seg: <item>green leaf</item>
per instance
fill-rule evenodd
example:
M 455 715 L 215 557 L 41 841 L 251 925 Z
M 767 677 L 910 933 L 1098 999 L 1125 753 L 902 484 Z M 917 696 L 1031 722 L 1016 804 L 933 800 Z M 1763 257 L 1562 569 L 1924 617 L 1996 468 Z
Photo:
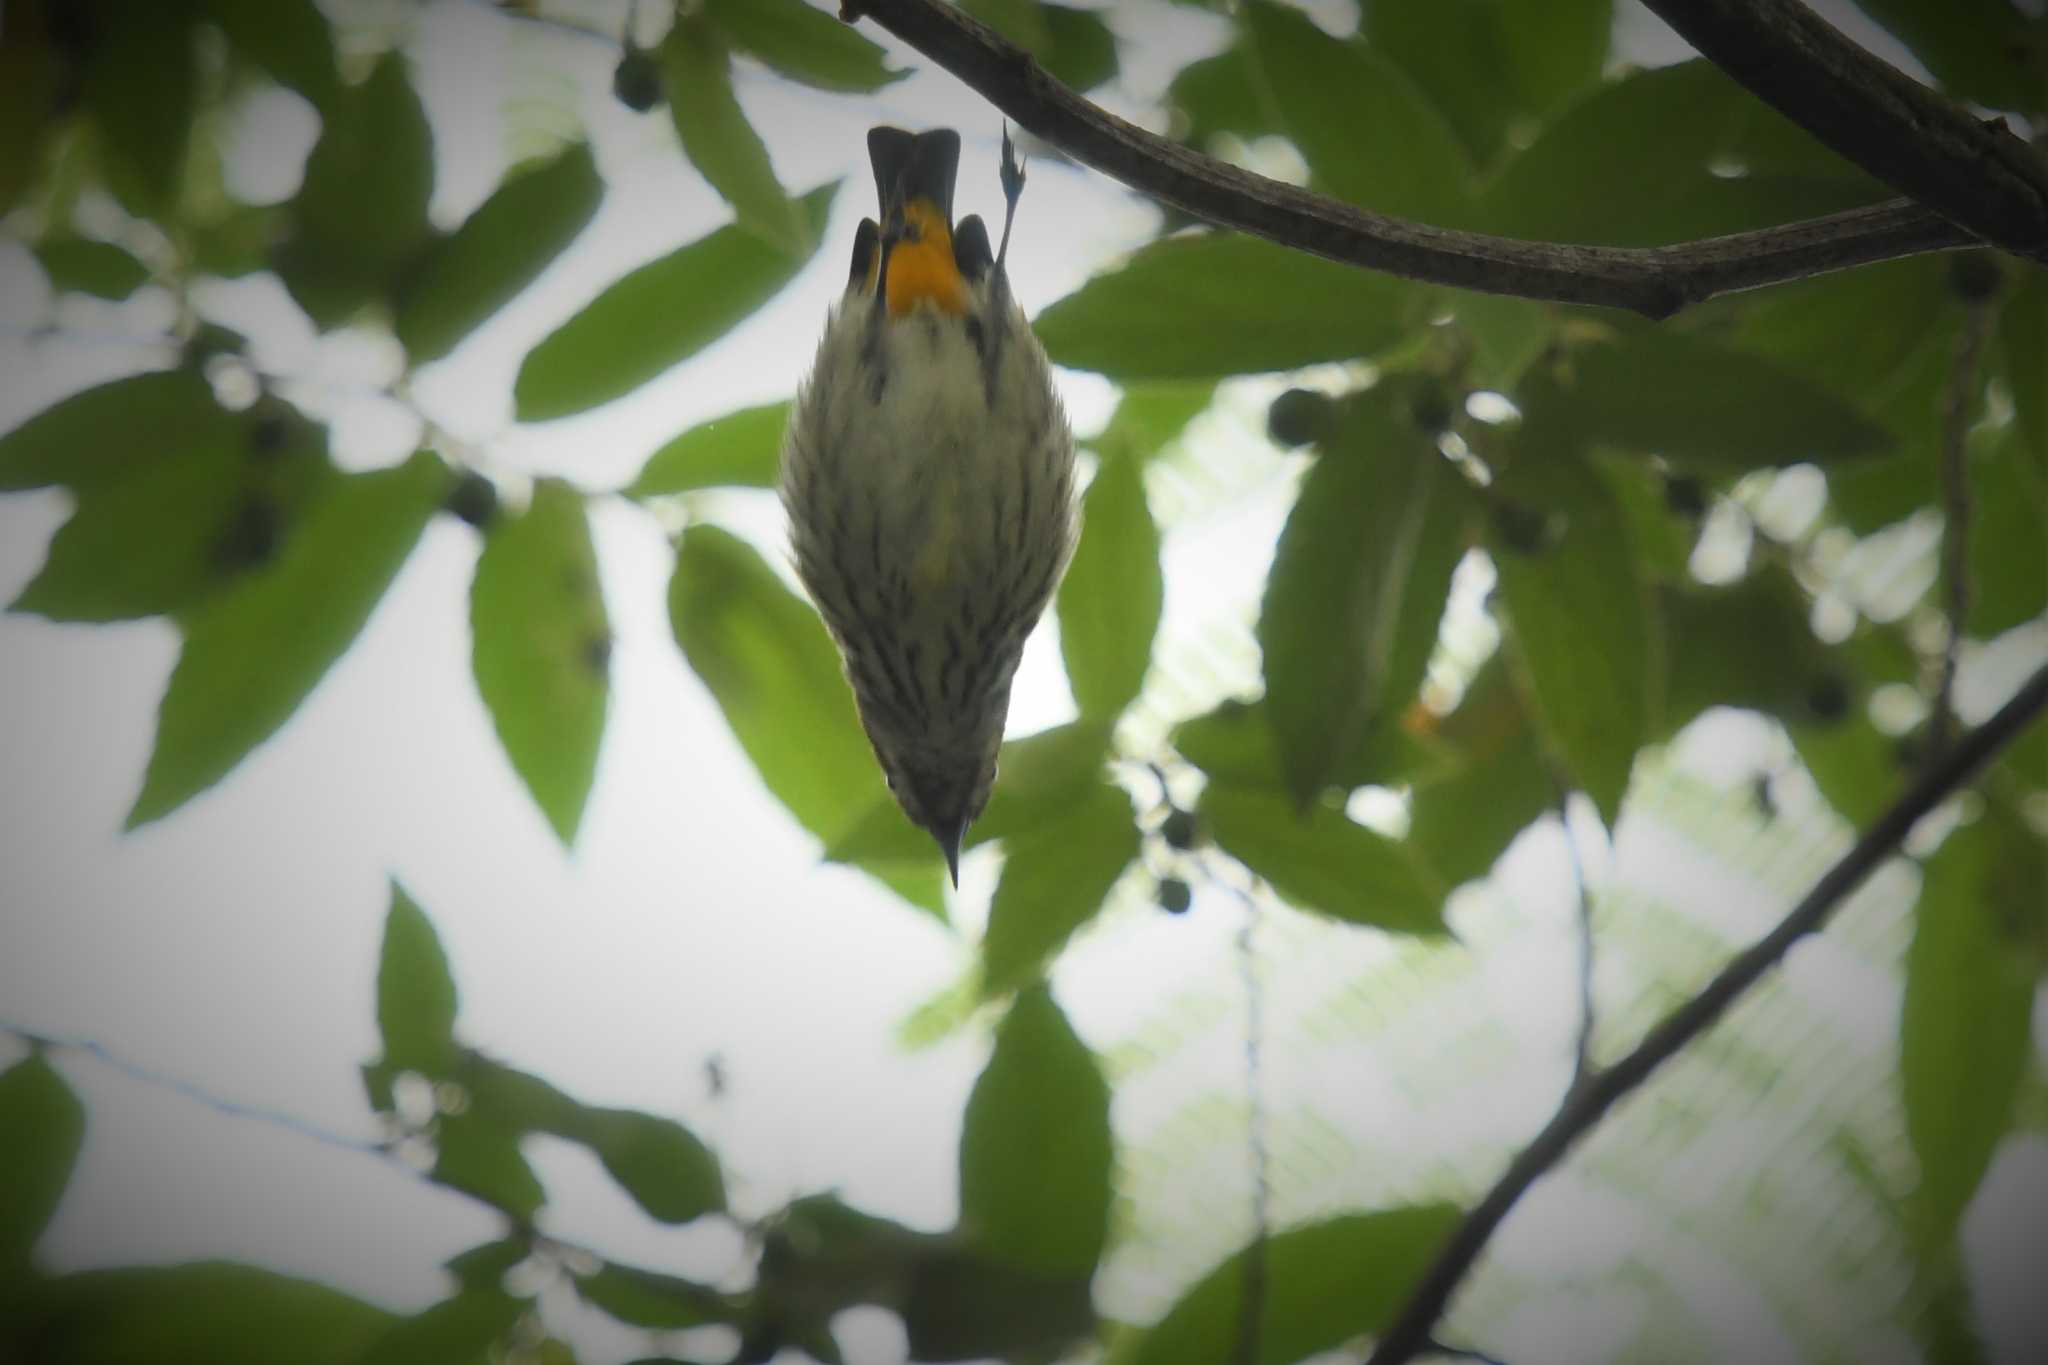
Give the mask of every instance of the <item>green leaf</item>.
M 1908 1138 L 1920 1164 L 1921 1181 L 1913 1197 L 1912 1233 L 1922 1250 L 1935 1251 L 1949 1243 L 2007 1128 L 2015 1095 L 2030 1052 L 2030 1015 L 2034 992 L 2033 970 L 2008 936 L 2024 915 L 2039 914 L 2042 887 L 2048 884 L 2048 859 L 2041 840 L 2017 815 L 1994 803 L 1980 821 L 1954 831 L 1928 863 L 1906 964 L 1906 987 L 1901 1019 L 1901 1080 Z
M 1257 1349 L 1250 1359 L 1258 1365 L 1286 1365 L 1343 1345 L 1353 1337 L 1382 1333 L 1457 1222 L 1459 1210 L 1446 1205 L 1426 1205 L 1339 1216 L 1276 1233 L 1262 1243 L 1264 1298 Z M 1233 1360 L 1244 1306 L 1245 1252 L 1240 1250 L 1199 1280 L 1141 1340 L 1125 1365 L 1226 1365 Z
M 1146 674 L 1163 603 L 1164 588 L 1159 563 L 1160 537 L 1147 505 L 1141 465 L 1128 458 L 1104 458 L 1084 500 L 1082 534 L 1057 598 L 1062 653 L 1077 706 L 1085 718 L 1114 718 L 1137 696 Z
M 1236 136 L 1247 140 L 1279 131 L 1279 116 L 1268 94 L 1254 78 L 1252 65 L 1243 46 L 1233 46 L 1214 56 L 1191 63 L 1180 70 L 1168 88 L 1167 101 L 1186 123 L 1185 142 L 1199 149 L 1207 149 L 1223 136 Z
M 190 265 L 198 273 L 236 280 L 269 268 L 271 254 L 284 233 L 289 210 L 283 205 L 258 205 L 231 205 L 208 221 L 192 225 L 190 236 Z
M 1309 474 L 1278 542 L 1258 625 L 1267 691 L 1264 707 L 1288 785 L 1298 803 L 1308 803 L 1375 728 L 1391 727 L 1419 689 L 1436 638 L 1453 571 L 1462 555 L 1465 508 L 1458 477 L 1421 431 L 1380 394 L 1349 403 L 1342 427 Z
M 855 28 L 804 0 L 709 0 L 706 11 L 730 43 L 786 77 L 821 89 L 857 93 L 875 91 L 910 74 L 887 67 L 884 50 L 857 33 Z
M 1508 69 L 1520 96 L 1520 111 L 1539 117 L 1549 113 L 1584 90 L 1599 83 L 1609 49 L 1613 20 L 1613 0 L 1555 0 L 1538 7 L 1507 0 L 1497 6 L 1498 24 Z
M 2048 525 L 2048 470 L 2034 464 L 2023 450 L 2017 429 L 2009 425 L 1980 456 L 1970 459 L 1969 475 L 1973 513 L 1967 539 L 1970 591 L 1966 633 L 1987 639 L 2031 619 L 2048 609 L 2048 539 L 2042 532 Z
M 1858 717 L 1829 723 L 1809 722 L 1787 726 L 1789 735 L 1821 794 L 1843 819 L 1859 829 L 1868 827 L 1886 808 L 1901 787 L 1903 774 L 1895 742 Z
M 2040 22 L 2009 0 L 1854 0 L 1858 7 L 1906 45 L 1942 86 L 1956 98 L 1999 109 L 2036 113 L 2048 107 L 2048 43 L 2042 39 Z
M 604 189 L 588 146 L 579 142 L 545 164 L 513 174 L 451 235 L 436 243 L 395 289 L 393 328 L 415 364 L 424 364 L 446 354 L 534 280 L 575 239 L 596 212 Z
M 1655 246 L 1793 221 L 1883 199 L 1892 192 L 1824 148 L 1704 60 L 1645 70 L 1599 88 L 1560 113 L 1531 147 L 1508 160 L 1483 193 L 1480 226 L 1504 235 L 1550 241 L 1623 246 Z M 1546 19 L 1553 7 L 1546 5 L 1528 21 Z
M 1180 755 L 1212 777 L 1235 787 L 1284 792 L 1288 790 L 1276 748 L 1275 728 L 1266 715 L 1266 703 L 1226 700 L 1207 713 L 1184 722 L 1174 731 L 1173 742 Z M 1350 751 L 1339 756 L 1327 779 L 1330 787 L 1345 792 L 1362 785 L 1396 785 L 1412 782 L 1442 765 L 1444 758 L 1433 741 L 1406 726 L 1374 728 Z
M 471 1109 L 494 1126 L 519 1135 L 541 1132 L 573 1137 L 585 1119 L 585 1107 L 545 1080 L 475 1054 L 464 1054 L 455 1079 L 468 1095 Z
M 83 293 L 113 301 L 124 300 L 151 278 L 149 268 L 123 248 L 107 242 L 75 237 L 60 237 L 38 244 L 34 253 L 54 290 Z
M 167 3 L 123 7 L 118 22 L 97 22 L 84 73 L 82 99 L 99 132 L 110 185 L 126 207 L 145 216 L 164 217 L 175 208 L 184 174 L 198 96 L 198 76 L 191 13 L 185 5 Z
M 572 845 L 594 777 L 608 705 L 611 634 L 582 494 L 561 480 L 543 479 L 535 484 L 532 502 L 522 514 L 493 520 L 477 565 L 470 598 L 474 676 L 508 757 L 564 845 Z
M 1213 782 L 1203 794 L 1200 813 L 1219 845 L 1299 908 L 1347 922 L 1407 934 L 1439 936 L 1445 932 L 1442 920 L 1443 892 L 1402 845 L 1355 824 L 1340 811 L 1316 804 L 1302 812 L 1284 795 Z
M 115 480 L 156 463 L 167 463 L 197 452 L 242 445 L 243 422 L 220 407 L 203 375 L 194 370 L 182 369 L 127 376 L 77 393 L 40 412 L 0 438 L 0 492 L 58 485 L 81 490 Z
M 1544 438 L 1532 413 L 1519 456 L 1495 486 L 1502 497 L 1533 511 L 1559 530 L 1558 543 L 1542 548 L 1518 545 L 1495 519 L 1488 544 L 1499 575 L 1499 599 L 1513 659 L 1541 731 L 1611 827 L 1619 811 L 1637 749 L 1649 737 L 1656 636 L 1621 505 L 1590 463 L 1568 446 Z
M 281 84 L 299 93 L 318 108 L 325 109 L 338 89 L 334 40 L 327 22 L 314 0 L 204 0 L 204 10 L 240 55 L 264 69 Z
M 592 1274 L 580 1276 L 575 1281 L 577 1292 L 586 1301 L 620 1322 L 652 1331 L 674 1331 L 732 1320 L 733 1307 L 717 1292 L 683 1278 L 609 1262 Z
M 492 1288 L 458 1294 L 394 1324 L 360 1357 L 358 1365 L 486 1365 L 493 1347 L 509 1333 L 528 1306 L 522 1301 Z
M 1108 422 L 1098 435 L 1081 443 L 1107 459 L 1151 460 L 1173 444 L 1192 420 L 1207 409 L 1215 393 L 1215 384 L 1210 381 L 1133 384 L 1125 387 Z
M 691 427 L 662 446 L 651 455 L 626 492 L 635 498 L 669 495 L 713 486 L 772 487 L 776 483 L 782 438 L 790 407 L 787 400 L 734 411 Z
M 457 993 L 446 956 L 428 916 L 395 882 L 385 924 L 377 983 L 377 1014 L 385 1064 L 396 1069 L 417 1071 L 437 1079 L 452 1074 L 458 1057 L 453 1028 L 457 1012 Z
M 70 84 L 69 63 L 46 31 L 49 22 L 41 7 L 12 5 L 6 25 L 0 27 L 0 128 L 9 129 L 9 136 L 0 139 L 0 216 L 13 209 L 40 176 L 44 165 L 50 124 L 59 112 L 59 98 Z
M 274 1365 L 284 1359 L 296 1365 L 355 1365 L 366 1348 L 397 1320 L 394 1315 L 321 1284 L 224 1262 L 198 1262 L 160 1267 L 135 1267 L 77 1273 L 39 1284 L 21 1327 L 23 1340 L 34 1342 L 36 1359 L 51 1362 L 93 1362 L 108 1365 Z
M 300 306 L 322 328 L 334 327 L 393 284 L 429 243 L 431 230 L 426 212 L 434 184 L 434 152 L 429 124 L 407 75 L 405 59 L 394 52 L 383 58 L 366 81 L 335 93 L 324 113 L 321 135 L 306 160 L 304 179 L 291 207 L 293 235 L 273 252 L 273 264 Z
M 81 487 L 73 514 L 52 540 L 43 569 L 9 609 L 61 621 L 117 621 L 182 610 L 272 559 L 310 506 L 333 487 L 337 474 L 328 458 L 325 430 L 280 403 L 262 405 L 219 440 L 162 456 L 119 477 Z
M 574 1131 L 561 1134 L 589 1147 L 617 1183 L 651 1217 L 663 1223 L 684 1223 L 726 1208 L 723 1182 L 717 1159 L 690 1131 L 677 1122 L 629 1110 L 585 1108 Z
M 1075 802 L 1064 815 L 1012 837 L 991 906 L 983 947 L 982 993 L 988 999 L 1025 987 L 1034 980 L 1076 930 L 1097 915 L 1114 884 L 1138 853 L 1139 840 L 1127 797 L 1118 789 L 1099 785 Z
M 448 1259 L 443 1265 L 462 1289 L 468 1291 L 497 1289 L 506 1274 L 533 1256 L 532 1238 L 522 1234 L 509 1236 L 477 1245 Z
M 1405 335 L 1412 290 L 1391 277 L 1330 262 L 1251 237 L 1202 231 L 1157 241 L 1040 313 L 1034 325 L 1052 360 L 1065 367 L 1098 371 L 1118 380 L 1207 379 L 1372 355 Z M 1287 327 L 1265 325 L 1276 316 L 1288 319 Z
M 1555 792 L 1538 737 L 1511 686 L 1505 665 L 1495 657 L 1472 683 L 1458 708 L 1441 725 L 1442 734 L 1458 757 L 1456 767 L 1418 783 L 1412 793 L 1408 842 L 1447 887 L 1486 876 L 1515 837 L 1555 805 Z
M 468 1194 L 495 1207 L 516 1220 L 529 1221 L 547 1200 L 545 1190 L 519 1147 L 519 1135 L 474 1112 L 443 1114 L 436 1122 L 434 1139 L 437 1157 L 429 1178 L 440 1184 Z
M 710 691 L 764 783 L 805 827 L 830 846 L 878 801 L 888 799 L 876 761 L 862 731 L 832 643 L 816 613 L 783 585 L 753 549 L 717 527 L 695 526 L 685 535 L 669 590 L 672 630 L 688 661 Z
M 737 223 L 795 259 L 807 258 L 816 245 L 816 235 L 776 178 L 767 149 L 747 119 L 732 90 L 730 58 L 718 28 L 708 17 L 700 14 L 682 16 L 670 30 L 660 49 L 662 74 L 672 118 L 686 155 L 710 184 L 733 206 Z
M 1802 590 L 1783 572 L 1764 572 L 1725 588 L 1690 587 L 1661 592 L 1659 602 L 1669 653 L 1660 736 L 1672 734 L 1713 705 L 1754 709 L 1795 724 L 1824 721 L 1853 701 L 1848 665 L 1811 632 L 1809 603 Z
M 729 225 L 626 274 L 526 355 L 513 388 L 519 420 L 540 421 L 580 412 L 621 396 L 716 341 L 780 290 L 804 263 L 738 225 Z M 821 229 L 837 183 L 813 191 L 802 200 L 813 240 Z
M 1040 1274 L 1085 1277 L 1094 1270 L 1106 1239 L 1111 1200 L 1112 1142 L 1109 1121 L 1109 1090 L 1091 1052 L 1075 1034 L 1047 989 L 1041 985 L 1019 995 L 997 1032 L 994 1049 L 967 1102 L 959 1151 L 960 1227 L 971 1246 L 1005 1263 Z
M 161 817 L 217 782 L 287 720 L 356 636 L 404 561 L 447 489 L 447 468 L 438 458 L 422 452 L 400 467 L 338 478 L 274 561 L 200 604 L 184 622 L 184 644 L 159 710 L 156 740 L 141 792 L 126 821 L 130 830 Z
M 1360 41 L 1331 38 L 1300 11 L 1263 0 L 1252 0 L 1241 13 L 1244 47 L 1256 81 L 1262 82 L 1279 114 L 1282 129 L 1308 162 L 1314 186 L 1369 210 L 1448 227 L 1465 218 L 1465 185 L 1471 167 L 1457 136 L 1397 67 Z
M 0 1284 L 18 1285 L 27 1274 L 33 1249 L 59 1205 L 83 1145 L 86 1120 L 84 1109 L 60 1076 L 39 1053 L 33 1053 L 0 1075 L 0 1165 L 9 1173 L 0 1186 Z
M 1090 1273 L 1044 1275 L 963 1248 L 948 1246 L 916 1259 L 899 1312 L 908 1338 L 911 1361 L 953 1361 L 998 1358 L 1008 1360 L 1054 1360 L 1071 1358 L 1075 1344 L 1095 1326 Z
M 1116 77 L 1119 65 L 1114 33 L 1098 12 L 1052 4 L 1039 5 L 1048 37 L 1047 48 L 1035 55 L 1055 78 L 1076 91 L 1088 91 Z
M 1571 380 L 1561 385 L 1549 416 L 1568 422 L 1589 440 L 1656 455 L 1713 472 L 1806 462 L 1822 464 L 1881 453 L 1893 445 L 1888 433 L 1845 401 L 1765 361 L 1694 336 L 1662 329 L 1638 331 L 1617 343 L 1588 346 L 1574 353 Z
M 2048 270 L 2029 267 L 2002 305 L 1999 322 L 1999 339 L 2004 355 L 2004 367 L 2016 412 L 2016 423 L 2030 446 L 2037 469 L 2048 477 Z

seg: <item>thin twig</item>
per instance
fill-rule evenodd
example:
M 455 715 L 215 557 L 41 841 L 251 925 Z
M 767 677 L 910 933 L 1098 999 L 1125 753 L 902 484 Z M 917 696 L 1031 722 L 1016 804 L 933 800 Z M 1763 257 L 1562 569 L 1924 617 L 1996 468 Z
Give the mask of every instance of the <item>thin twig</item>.
M 1778 227 L 1665 247 L 1613 248 L 1525 241 L 1451 230 L 1368 212 L 1342 201 L 1249 172 L 1138 128 L 1098 107 L 1053 78 L 1026 53 L 963 11 L 937 0 L 848 0 L 842 17 L 867 16 L 973 88 L 1018 123 L 1076 160 L 1205 222 L 1240 230 L 1314 255 L 1416 280 L 1493 293 L 1625 309 L 1658 319 L 1707 298 L 1894 258 L 1973 245 L 1977 236 L 1911 200 L 1896 200 Z
M 1556 809 L 1574 882 L 1576 898 L 1578 1021 L 1574 1045 L 1573 1069 L 1568 1093 L 1575 1093 L 1591 1080 L 1593 1072 L 1592 1052 L 1596 1023 L 1594 995 L 1595 950 L 1592 896 L 1585 870 L 1571 827 L 1568 805 L 1568 791 L 1554 772 L 1552 778 L 1556 796 Z
M 1475 1361 L 1483 1365 L 1505 1365 L 1504 1361 L 1492 1355 L 1474 1348 L 1454 1346 L 1432 1338 L 1424 1344 L 1424 1351 L 1451 1358 Z
M 1953 693 L 1963 638 L 1972 603 L 1968 540 L 1972 513 L 1967 466 L 1967 445 L 1980 359 L 1994 311 L 1989 299 L 1972 301 L 1958 336 L 1944 404 L 1940 474 L 1943 500 L 1942 569 L 1947 625 L 1938 688 L 1929 721 L 1927 753 L 1930 761 L 1946 748 L 1953 725 Z
M 1503 1219 L 1534 1182 L 1556 1165 L 1617 1101 L 1644 1083 L 1657 1068 L 1710 1027 L 1800 940 L 1822 928 L 1838 904 L 1900 845 L 1914 825 L 2028 726 L 2048 705 L 2048 665 L 2042 667 L 1989 719 L 1935 761 L 1767 935 L 1733 958 L 1700 992 L 1661 1020 L 1627 1056 L 1597 1072 L 1587 1085 L 1569 1095 L 1556 1114 L 1510 1164 L 1486 1196 L 1467 1213 L 1370 1357 L 1370 1365 L 1401 1365 L 1425 1348 L 1452 1296 Z
M 1646 0 L 1646 5 L 1703 55 L 1758 97 L 1879 180 L 1990 243 L 2036 259 L 2048 259 L 2048 162 L 2000 122 L 1982 123 L 1957 103 L 1912 79 L 1850 41 L 1799 0 Z

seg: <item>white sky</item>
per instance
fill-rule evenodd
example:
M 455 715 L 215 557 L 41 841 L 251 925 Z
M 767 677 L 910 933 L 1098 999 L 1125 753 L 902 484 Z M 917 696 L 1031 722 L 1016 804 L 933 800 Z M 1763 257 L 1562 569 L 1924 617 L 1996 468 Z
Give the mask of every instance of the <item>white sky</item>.
M 600 499 L 592 507 L 616 642 L 606 743 L 576 853 L 565 856 L 505 761 L 468 674 L 467 587 L 479 540 L 466 526 L 438 517 L 362 637 L 286 728 L 216 789 L 156 825 L 122 838 L 177 641 L 165 623 L 80 628 L 0 616 L 0 1022 L 97 1042 L 141 1067 L 347 1136 L 373 1136 L 355 1067 L 377 1051 L 371 995 L 388 877 L 403 882 L 433 918 L 455 968 L 464 1038 L 591 1101 L 681 1116 L 717 1148 L 745 1211 L 821 1187 L 924 1228 L 952 1221 L 958 1114 L 986 1046 L 974 1029 L 912 1054 L 893 1039 L 904 1016 L 966 969 L 997 865 L 992 851 L 968 859 L 953 934 L 848 870 L 818 864 L 813 844 L 763 789 L 669 637 L 665 531 L 639 508 Z M 852 223 L 870 208 L 862 139 L 870 122 L 959 126 L 966 138 L 959 211 L 998 215 L 994 113 L 944 73 L 924 72 L 865 101 L 813 94 L 756 74 L 740 88 L 790 187 L 848 175 L 821 255 L 782 295 L 708 353 L 591 415 L 527 429 L 510 424 L 510 382 L 525 351 L 614 277 L 724 221 L 726 211 L 676 153 L 666 115 L 632 116 L 608 97 L 611 51 L 498 20 L 481 4 L 431 5 L 407 48 L 438 139 L 437 220 L 455 223 L 496 184 L 512 129 L 588 127 L 609 189 L 601 216 L 556 269 L 415 388 L 418 403 L 505 473 L 553 472 L 594 490 L 617 486 L 665 439 L 706 416 L 790 393 L 841 278 Z M 1453 920 L 1471 947 L 1400 971 L 1469 976 L 1464 987 L 1415 996 L 1388 1036 L 1315 1031 L 1387 950 L 1375 936 L 1269 920 L 1272 1032 L 1300 1045 L 1269 1050 L 1266 1091 L 1279 1131 L 1296 1111 L 1407 1156 L 1395 1171 L 1341 1161 L 1288 1187 L 1280 1214 L 1415 1195 L 1439 1162 L 1481 1161 L 1539 1123 L 1554 1101 L 1571 1022 L 1570 890 L 1554 828 L 1520 844 L 1509 875 L 1461 898 Z M 437 1261 L 496 1232 L 493 1216 L 388 1166 L 262 1122 L 231 1118 L 73 1051 L 58 1062 L 91 1109 L 86 1155 L 43 1252 L 58 1267 L 231 1257 L 323 1279 L 401 1310 L 441 1296 Z M 1112 1057 L 1161 1056 L 1118 1089 L 1119 1136 L 1151 1142 L 1193 1097 L 1243 1086 L 1232 903 L 1205 895 L 1181 921 L 1129 906 L 1069 955 L 1055 983 L 1082 1033 Z M 1547 1184 L 1502 1234 L 1501 1273 L 1594 1285 L 1515 1308 L 1499 1323 L 1515 1361 L 1598 1358 L 1627 1345 L 1653 1309 L 1614 1269 L 1647 1255 L 1746 1360 L 1790 1359 L 1792 1338 L 1757 1282 L 1573 1176 Z M 1247 384 L 1195 433 L 1217 456 L 1154 472 L 1154 506 L 1173 509 L 1165 650 L 1181 664 L 1149 700 L 1176 715 L 1251 677 L 1247 626 L 1293 474 L 1287 460 L 1243 461 L 1273 385 Z M 202 310 L 255 336 L 264 368 L 305 378 L 293 395 L 333 416 L 338 458 L 357 467 L 388 462 L 418 438 L 412 417 L 367 393 L 395 377 L 396 351 L 368 332 L 314 338 L 263 278 L 205 290 Z M 116 306 L 67 299 L 54 318 L 80 341 L 30 345 L 21 334 L 54 308 L 26 251 L 0 243 L 0 430 L 71 391 L 162 357 L 118 339 L 158 332 L 170 316 L 160 294 Z M 1019 294 L 1036 311 L 1154 229 L 1154 213 L 1102 178 L 1038 157 L 1011 254 Z M 729 1235 L 651 1226 L 578 1148 L 539 1140 L 529 1150 L 550 1190 L 549 1227 L 629 1260 L 706 1275 L 735 1263 Z M 1206 1249 L 1128 1257 L 1103 1278 L 1105 1307 L 1147 1317 L 1243 1227 L 1242 1156 L 1226 1117 L 1206 1156 L 1171 1175 L 1189 1217 L 1212 1217 Z M 282 93 L 251 111 L 236 146 L 234 182 L 252 198 L 287 196 L 317 121 Z M 1784 899 L 1645 828 L 1615 856 L 1638 869 L 1697 860 L 1693 900 L 1732 943 Z M 1220 30 L 1158 6 L 1121 19 L 1128 113 Z M 2048 1209 L 2048 1143 L 2009 1146 L 1977 1244 L 1997 1247 Z M 18 593 L 67 508 L 60 493 L 0 500 L 0 596 Z M 1863 1011 L 1859 1036 L 1880 1050 L 1895 1028 L 1896 982 L 1853 965 L 1798 968 L 1811 996 Z M 1019 681 L 1012 734 L 1070 715 L 1054 639 L 1040 631 Z M 2026 1341 L 2027 1287 L 1983 1255 L 1982 1306 L 1998 1340 Z M 588 1313 L 566 1318 L 591 1362 L 640 1354 L 644 1340 Z M 770 499 L 735 496 L 712 504 L 772 547 L 780 531 Z M 1077 427 L 1099 424 L 1113 395 L 1097 378 L 1062 376 Z M 861 1362 L 888 1359 L 888 1332 L 869 1318 L 847 1344 Z M 702 1068 L 720 1055 L 732 1089 L 714 1103 Z M 1627 1003 L 1639 982 L 1624 963 L 1602 989 Z M 1473 1085 L 1426 1089 L 1447 1057 Z M 1732 1133 L 1724 1151 L 1770 1153 L 1754 1133 Z M 1624 32 L 1648 45 L 1654 22 L 1630 9 Z M 512 105 L 536 80 L 555 108 Z

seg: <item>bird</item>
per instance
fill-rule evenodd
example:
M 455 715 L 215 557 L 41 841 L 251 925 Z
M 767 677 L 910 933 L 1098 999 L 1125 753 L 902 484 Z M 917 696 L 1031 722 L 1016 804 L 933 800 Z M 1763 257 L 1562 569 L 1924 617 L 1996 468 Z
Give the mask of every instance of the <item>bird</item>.
M 951 217 L 962 140 L 954 128 L 920 132 L 878 125 L 866 137 L 881 216 L 859 223 L 843 294 L 832 304 L 812 366 L 797 391 L 780 452 L 779 491 L 789 524 L 793 566 L 837 645 L 857 711 L 889 789 L 907 817 L 936 841 L 956 888 L 961 844 L 992 791 L 1014 677 L 1025 642 L 1064 575 L 1078 532 L 1073 437 L 1047 358 L 1008 282 L 1007 250 L 1025 177 L 1005 127 L 1000 172 L 1006 212 L 1001 242 L 994 252 L 980 216 Z

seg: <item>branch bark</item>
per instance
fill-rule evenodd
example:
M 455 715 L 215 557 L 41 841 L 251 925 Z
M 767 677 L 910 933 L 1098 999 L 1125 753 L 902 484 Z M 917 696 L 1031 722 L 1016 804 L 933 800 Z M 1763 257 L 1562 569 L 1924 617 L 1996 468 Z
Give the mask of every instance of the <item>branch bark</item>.
M 1629 1054 L 1568 1094 L 1555 1116 L 1514 1159 L 1488 1194 L 1467 1213 L 1371 1356 L 1368 1365 L 1401 1365 L 1426 1348 L 1438 1320 L 1493 1233 L 1522 1195 L 1621 1099 L 1710 1026 L 1802 938 L 1821 929 L 1841 901 L 1884 859 L 1894 852 L 1920 818 L 1956 790 L 2048 707 L 2048 666 L 2043 666 L 1988 720 L 1940 757 L 1828 871 L 1770 933 L 1732 959 L 1697 995 L 1662 1019 Z
M 1998 121 L 1982 123 L 1952 101 L 1902 73 L 1852 42 L 1798 0 L 1644 0 L 1647 5 L 1699 52 L 1754 94 L 1860 168 L 1987 242 L 2048 262 L 2048 161 Z
M 1907 198 L 1774 228 L 1655 248 L 1618 248 L 1534 242 L 1445 229 L 1365 211 L 1339 200 L 1254 174 L 1147 132 L 1099 108 L 1050 76 L 1030 55 L 943 0 L 845 0 L 841 17 L 867 16 L 969 85 L 1015 121 L 1068 155 L 1146 195 L 1212 224 L 1241 231 L 1325 258 L 1429 283 L 1535 299 L 1619 308 L 1658 320 L 1708 298 L 1885 260 L 1979 244 L 1978 233 Z

